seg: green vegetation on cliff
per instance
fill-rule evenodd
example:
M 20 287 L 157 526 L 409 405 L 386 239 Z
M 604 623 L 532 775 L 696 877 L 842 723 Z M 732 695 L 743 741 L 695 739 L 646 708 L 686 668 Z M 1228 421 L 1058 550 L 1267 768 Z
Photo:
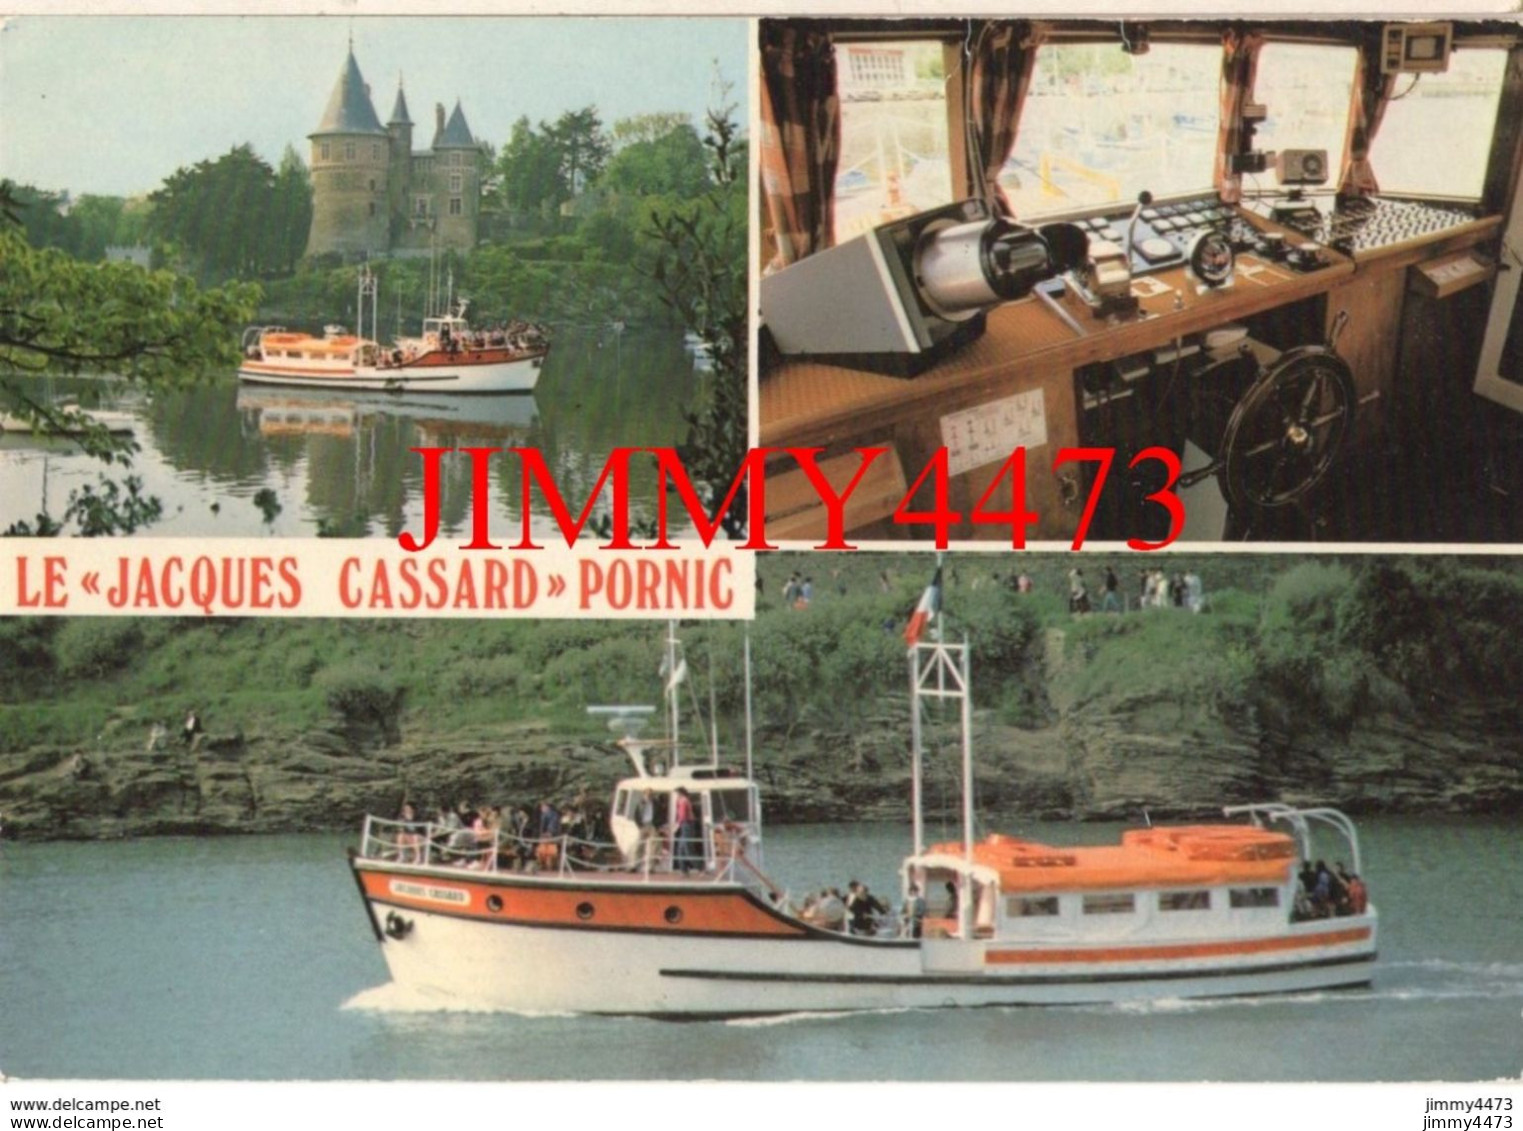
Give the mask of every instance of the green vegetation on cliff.
M 1066 608 L 1067 572 L 1078 561 L 1097 596 L 1106 562 L 1095 557 L 964 555 L 948 561 L 945 604 L 949 631 L 973 640 L 980 804 L 987 808 L 1089 817 L 1196 811 L 1251 798 L 1317 799 L 1361 810 L 1517 810 L 1523 801 L 1523 714 L 1513 690 L 1523 672 L 1523 571 L 1514 559 L 1180 555 L 1115 560 L 1133 604 L 1140 567 L 1201 572 L 1208 590 L 1203 614 L 1170 608 L 1073 617 Z M 15 619 L 0 621 L 0 808 L 7 830 L 28 836 L 332 827 L 411 798 L 521 801 L 588 788 L 599 797 L 624 765 L 586 705 L 655 701 L 659 693 L 660 628 L 625 622 Z M 774 819 L 902 815 L 907 781 L 907 679 L 901 630 L 932 569 L 929 556 L 812 555 L 763 556 L 758 621 L 752 626 L 757 762 Z M 723 748 L 739 758 L 743 704 L 742 625 L 697 623 L 683 628 L 694 697 L 706 711 L 711 670 Z M 194 707 L 208 732 L 194 752 L 179 742 L 180 719 Z M 808 608 L 784 607 L 780 596 L 790 576 L 813 590 Z M 931 742 L 952 748 L 952 726 L 931 718 Z M 932 781 L 950 798 L 950 766 L 931 766 Z M 1017 595 L 1012 581 L 1024 569 L 1034 592 Z M 168 741 L 150 750 L 154 724 L 167 728 Z

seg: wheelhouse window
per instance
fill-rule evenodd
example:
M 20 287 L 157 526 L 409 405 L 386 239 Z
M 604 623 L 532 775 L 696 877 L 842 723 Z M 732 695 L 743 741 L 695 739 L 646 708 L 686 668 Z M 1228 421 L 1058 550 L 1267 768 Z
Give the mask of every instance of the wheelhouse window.
M 1206 890 L 1186 890 L 1184 891 L 1166 891 L 1158 893 L 1158 903 L 1160 911 L 1167 912 L 1201 910 L 1209 910 L 1211 905 L 1210 892 Z
M 950 159 L 944 45 L 938 40 L 872 41 L 842 41 L 835 45 L 841 124 L 841 137 L 834 196 L 836 242 L 844 242 L 884 222 L 946 204 L 954 199 Z
M 1012 155 L 999 180 L 1017 215 L 1023 218 L 1136 199 L 1142 189 L 1163 197 L 1210 189 L 1218 125 L 1218 83 L 1222 57 L 1220 42 L 1173 43 L 1154 41 L 1146 55 L 1126 55 L 1119 43 L 1048 43 L 1039 48 Z
M 731 821 L 742 823 L 751 822 L 751 795 L 747 789 L 717 789 L 710 791 L 712 818 L 717 823 Z
M 1269 41 L 1260 50 L 1252 100 L 1266 107 L 1267 117 L 1255 132 L 1255 149 L 1267 152 L 1295 149 L 1319 149 L 1328 152 L 1329 189 L 1336 187 L 1347 128 L 1357 64 L 1357 50 L 1350 46 Z M 1245 184 L 1251 190 L 1271 191 L 1277 185 L 1272 170 L 1264 175 L 1246 177 Z
M 1233 909 L 1252 908 L 1270 908 L 1280 906 L 1279 889 L 1272 887 L 1254 887 L 1256 888 L 1229 889 L 1229 904 Z
M 1108 893 L 1104 894 L 1084 895 L 1082 909 L 1084 914 L 1129 914 L 1135 912 L 1135 896 L 1131 893 Z
M 1371 148 L 1371 163 L 1383 193 L 1480 199 L 1482 193 L 1505 67 L 1507 53 L 1500 48 L 1455 48 L 1445 72 L 1400 77 Z
M 1045 896 L 1041 897 L 1011 897 L 1007 899 L 1006 908 L 1007 917 L 1013 918 L 1058 916 L 1059 912 L 1059 900 L 1057 896 Z

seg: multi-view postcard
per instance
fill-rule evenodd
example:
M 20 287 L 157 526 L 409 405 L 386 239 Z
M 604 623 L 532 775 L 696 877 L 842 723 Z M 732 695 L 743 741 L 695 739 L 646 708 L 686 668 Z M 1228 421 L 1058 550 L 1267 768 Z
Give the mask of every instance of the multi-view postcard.
M 1517 330 L 1523 225 L 1523 25 L 1514 20 L 26 17 L 0 22 L 0 600 L 0 1069 L 16 1081 L 1438 1082 L 1401 1119 L 1510 1118 L 1520 1061 L 1523 757 L 1515 689 L 1523 673 L 1523 369 Z M 624 594 L 555 621 L 520 596 L 538 547 L 563 538 Z M 740 560 L 743 602 L 720 605 L 704 563 Z M 338 596 L 316 592 L 307 565 L 343 555 Z

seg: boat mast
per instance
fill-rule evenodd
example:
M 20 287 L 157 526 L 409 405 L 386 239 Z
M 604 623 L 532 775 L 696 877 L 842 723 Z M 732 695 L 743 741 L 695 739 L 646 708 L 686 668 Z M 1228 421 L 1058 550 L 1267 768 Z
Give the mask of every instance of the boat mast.
M 671 766 L 674 770 L 680 764 L 679 707 L 678 690 L 682 681 L 677 665 L 677 654 L 676 621 L 669 621 L 666 645 L 666 693 L 668 717 L 668 734 L 671 750 Z
M 748 628 L 744 635 L 745 736 L 745 771 L 748 782 L 753 781 L 753 733 L 751 671 L 751 649 Z
M 972 745 L 971 649 L 966 637 L 960 645 L 945 642 L 943 612 L 938 609 L 935 629 L 930 642 L 918 642 L 910 649 L 912 726 L 912 797 L 915 855 L 923 854 L 923 755 L 922 700 L 928 698 L 960 700 L 962 801 L 962 833 L 964 865 L 959 885 L 958 912 L 960 938 L 970 938 L 973 921 L 972 893 L 974 814 Z

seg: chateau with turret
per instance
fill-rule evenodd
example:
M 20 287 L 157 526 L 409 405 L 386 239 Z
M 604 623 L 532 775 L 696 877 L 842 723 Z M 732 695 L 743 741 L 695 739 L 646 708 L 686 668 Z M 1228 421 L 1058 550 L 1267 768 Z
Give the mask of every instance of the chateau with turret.
M 306 251 L 309 256 L 335 252 L 347 258 L 429 251 L 432 247 L 470 249 L 477 243 L 481 183 L 486 149 L 472 135 L 458 100 L 447 120 L 443 104 L 436 105 L 434 130 L 429 148 L 414 151 L 414 127 L 400 80 L 388 123 L 382 126 L 351 48 L 318 127 L 310 134 L 313 214 Z

